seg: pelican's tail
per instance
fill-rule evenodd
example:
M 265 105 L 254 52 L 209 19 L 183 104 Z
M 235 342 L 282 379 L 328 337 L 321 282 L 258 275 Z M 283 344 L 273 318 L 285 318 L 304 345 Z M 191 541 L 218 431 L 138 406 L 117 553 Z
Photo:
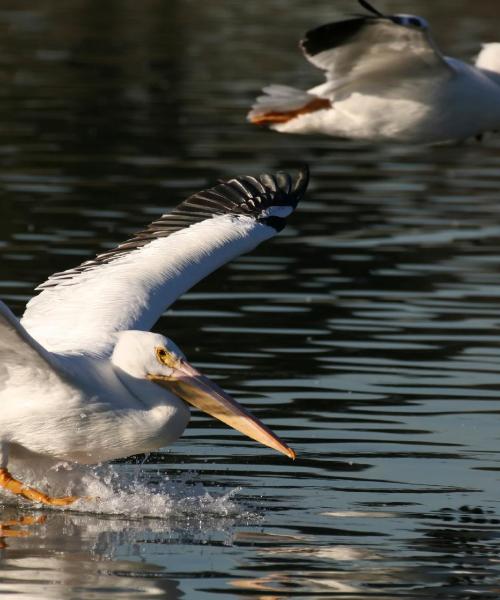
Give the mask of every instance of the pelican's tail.
M 269 125 L 285 123 L 300 115 L 331 107 L 331 103 L 329 100 L 292 87 L 274 84 L 268 86 L 263 89 L 264 95 L 259 96 L 248 115 L 247 119 L 251 122 L 258 125 Z

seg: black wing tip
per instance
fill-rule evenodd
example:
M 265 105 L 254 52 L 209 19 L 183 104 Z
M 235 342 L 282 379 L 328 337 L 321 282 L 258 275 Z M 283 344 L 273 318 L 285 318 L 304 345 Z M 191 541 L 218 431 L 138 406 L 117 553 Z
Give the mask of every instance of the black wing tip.
M 364 15 L 354 17 L 349 19 L 327 23 L 311 29 L 306 32 L 304 37 L 300 42 L 300 47 L 307 56 L 314 56 L 324 51 L 339 47 L 345 44 L 355 36 L 362 28 L 379 20 L 379 18 L 371 15 Z
M 307 164 L 303 164 L 298 168 L 298 172 L 294 179 L 288 171 L 278 171 L 274 173 L 264 172 L 257 177 L 245 176 L 239 177 L 228 182 L 237 181 L 245 187 L 246 191 L 252 193 L 253 197 L 267 196 L 267 204 L 280 205 L 288 205 L 295 208 L 300 200 L 304 197 L 309 181 L 309 168 Z
M 293 213 L 299 201 L 303 198 L 309 179 L 309 170 L 307 165 L 302 165 L 298 170 L 298 175 L 294 179 L 288 172 L 280 171 L 273 173 L 266 172 L 256 176 L 246 175 L 218 181 L 216 185 L 198 192 L 176 207 L 171 213 L 167 213 L 161 220 L 170 221 L 173 216 L 189 211 L 198 216 L 200 220 L 221 215 L 245 216 L 253 218 L 260 223 L 272 226 L 278 232 L 285 226 L 286 218 L 277 213 L 273 215 L 273 208 L 282 207 L 289 207 Z
M 375 7 L 366 0 L 358 0 L 358 2 L 361 6 L 361 7 L 377 16 L 383 18 L 387 16 L 382 13 Z
M 391 20 L 399 24 L 392 16 L 384 14 L 366 0 L 358 0 L 359 5 L 370 14 L 354 14 L 352 18 L 320 25 L 307 31 L 304 38 L 300 42 L 300 47 L 307 56 L 314 56 L 319 53 L 328 50 L 344 45 L 366 25 L 372 25 L 378 22 L 383 21 Z
M 282 171 L 274 173 L 265 172 L 257 176 L 246 175 L 217 181 L 216 185 L 199 191 L 162 217 L 162 220 L 169 219 L 187 211 L 198 216 L 200 220 L 213 216 L 217 216 L 227 214 L 252 216 L 258 219 L 268 209 L 273 206 L 289 206 L 294 210 L 306 191 L 309 179 L 309 168 L 305 165 L 298 167 L 298 173 L 294 179 L 289 173 Z
M 313 28 L 306 32 L 304 37 L 300 42 L 300 47 L 306 56 L 313 57 L 321 52 L 334 49 L 346 44 L 366 26 L 372 26 L 384 22 L 406 27 L 411 27 L 424 30 L 429 28 L 428 22 L 423 18 L 415 15 L 398 14 L 394 15 L 384 14 L 366 0 L 357 0 L 361 6 L 371 14 L 355 14 L 349 19 L 332 22 Z

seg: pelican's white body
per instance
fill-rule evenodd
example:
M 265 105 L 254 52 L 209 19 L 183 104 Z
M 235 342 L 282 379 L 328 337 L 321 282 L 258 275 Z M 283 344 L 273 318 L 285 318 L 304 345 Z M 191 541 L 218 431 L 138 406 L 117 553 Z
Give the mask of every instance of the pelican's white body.
M 391 97 L 377 95 L 376 89 L 372 94 L 354 92 L 345 97 L 336 97 L 329 82 L 308 90 L 309 94 L 331 100 L 333 107 L 301 115 L 285 123 L 272 125 L 273 129 L 280 132 L 306 134 L 318 133 L 356 139 L 388 140 L 413 143 L 428 143 L 465 139 L 486 131 L 500 129 L 500 44 L 488 44 L 479 57 L 487 51 L 492 59 L 488 69 L 474 67 L 456 59 L 445 58 L 455 71 L 455 75 L 444 82 L 439 77 L 422 80 L 407 89 L 406 97 L 399 96 L 399 90 Z
M 121 363 L 112 356 L 63 355 L 50 353 L 44 355 L 47 361 L 44 365 L 36 356 L 26 353 L 26 363 L 17 367 L 8 365 L 8 379 L 0 391 L 0 404 L 2 411 L 0 422 L 0 468 L 21 459 L 35 460 L 37 455 L 45 460 L 76 462 L 82 464 L 91 464 L 152 450 L 171 443 L 181 436 L 189 421 L 190 412 L 186 403 L 164 389 L 140 376 L 126 371 L 127 361 Z M 157 334 L 138 331 L 129 333 L 126 342 L 128 359 L 142 365 L 142 357 L 152 354 L 155 344 L 165 343 L 165 338 Z M 136 348 L 130 340 L 137 335 Z M 4 316 L 7 308 L 3 305 Z

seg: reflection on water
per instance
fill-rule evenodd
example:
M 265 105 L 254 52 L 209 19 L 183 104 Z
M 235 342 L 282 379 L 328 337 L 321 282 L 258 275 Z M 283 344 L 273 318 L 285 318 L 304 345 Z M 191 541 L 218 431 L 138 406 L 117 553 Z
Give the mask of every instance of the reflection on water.
M 256 3 L 183 0 L 108 3 L 80 0 L 67 4 L 43 0 L 36 2 L 4 2 L 0 10 L 0 292 L 18 314 L 40 280 L 115 244 L 193 191 L 223 176 L 310 162 L 313 173 L 311 193 L 283 235 L 203 281 L 158 322 L 158 329 L 173 338 L 194 362 L 270 425 L 299 452 L 294 463 L 197 414 L 177 445 L 149 456 L 143 466 L 114 465 L 118 474 L 101 503 L 65 512 L 1 505 L 0 593 L 29 598 L 161 597 L 190 599 L 326 597 L 345 598 L 495 598 L 499 597 L 500 347 L 500 138 L 494 136 L 479 144 L 433 148 L 375 146 L 317 137 L 290 137 L 250 127 L 243 118 L 259 88 L 270 81 L 310 86 L 320 77 L 301 57 L 296 42 L 305 29 L 353 10 L 353 2 L 278 0 Z M 470 59 L 484 41 L 497 40 L 497 2 L 419 2 L 419 12 L 431 21 L 438 43 L 452 55 Z M 379 10 L 408 12 L 406 2 L 379 0 Z M 129 485 L 140 471 L 139 488 Z
M 81 592 L 81 597 L 96 597 L 101 594 L 122 594 L 126 593 L 127 597 L 144 598 L 159 596 L 173 600 L 184 597 L 177 582 L 170 578 L 163 568 L 142 559 L 140 547 L 162 534 L 164 528 L 156 526 L 153 520 L 146 526 L 141 522 L 139 527 L 132 521 L 97 519 L 89 515 L 45 514 L 19 517 L 14 511 L 6 510 L 4 516 L 15 515 L 3 533 L 10 541 L 3 543 L 2 577 L 0 581 L 0 592 L 2 596 L 21 592 L 23 598 L 67 598 Z M 113 559 L 121 544 L 130 549 L 130 557 L 119 560 Z M 13 546 L 14 538 L 23 540 L 22 549 Z M 64 540 L 62 553 L 60 549 L 60 539 Z

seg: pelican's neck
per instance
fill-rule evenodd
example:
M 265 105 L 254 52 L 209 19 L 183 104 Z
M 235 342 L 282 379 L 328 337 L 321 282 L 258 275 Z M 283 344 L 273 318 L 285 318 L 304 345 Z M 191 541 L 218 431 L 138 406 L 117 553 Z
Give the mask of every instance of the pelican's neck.
M 135 403 L 140 404 L 149 423 L 151 430 L 155 432 L 156 441 L 150 448 L 159 447 L 171 443 L 181 436 L 190 420 L 190 411 L 188 405 L 182 400 L 165 389 L 150 381 L 132 376 L 113 364 L 113 370 L 117 378 L 126 389 Z
M 154 408 L 160 404 L 168 403 L 171 395 L 165 390 L 145 379 L 134 377 L 119 367 L 112 364 L 111 367 L 115 376 L 131 395 L 146 409 Z

